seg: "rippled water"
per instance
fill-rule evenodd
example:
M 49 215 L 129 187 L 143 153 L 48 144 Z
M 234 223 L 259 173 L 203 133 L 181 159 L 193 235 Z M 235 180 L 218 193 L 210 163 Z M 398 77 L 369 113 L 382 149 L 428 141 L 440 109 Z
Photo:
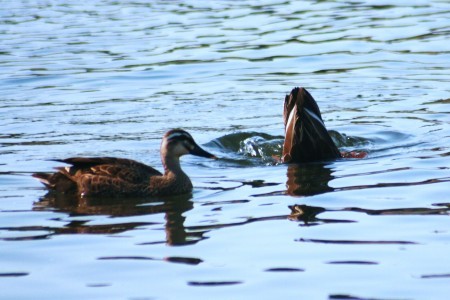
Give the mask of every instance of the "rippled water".
M 312 299 L 446 299 L 450 291 L 450 195 L 450 105 L 450 5 L 448 1 L 261 1 L 3 1 L 0 13 L 0 229 L 0 299 L 52 298 L 57 299 L 269 299 L 287 297 Z M 174 127 L 185 127 L 205 148 L 221 157 L 217 162 L 186 156 L 182 165 L 196 186 L 192 195 L 165 199 L 82 200 L 46 197 L 44 188 L 29 175 L 37 171 L 50 171 L 59 164 L 48 159 L 92 155 L 129 157 L 160 168 L 159 145 L 163 132 Z M 272 155 L 279 154 L 283 136 L 282 107 L 284 96 L 295 86 L 305 86 L 318 102 L 327 126 L 342 151 L 367 150 L 369 157 L 295 166 L 275 164 Z

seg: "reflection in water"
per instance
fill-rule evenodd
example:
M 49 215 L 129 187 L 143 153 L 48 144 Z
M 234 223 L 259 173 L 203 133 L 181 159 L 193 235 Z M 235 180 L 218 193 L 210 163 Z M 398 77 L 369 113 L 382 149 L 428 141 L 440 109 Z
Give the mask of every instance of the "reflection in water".
M 346 240 L 324 239 L 309 239 L 302 238 L 295 240 L 298 242 L 318 243 L 321 244 L 357 244 L 361 245 L 378 244 L 394 244 L 405 245 L 416 244 L 418 243 L 410 241 L 394 240 L 395 241 L 387 240 Z
M 203 262 L 203 260 L 197 258 L 187 257 L 166 257 L 162 259 L 160 259 L 144 256 L 107 256 L 103 257 L 100 257 L 97 259 L 102 260 L 154 260 L 163 260 L 168 262 L 185 264 L 188 265 L 197 265 Z
M 311 223 L 320 220 L 315 216 L 327 210 L 325 208 L 312 206 L 302 205 L 296 205 L 292 206 L 288 206 L 291 210 L 291 214 L 287 217 L 291 220 L 296 221 L 302 221 L 307 225 Z
M 287 171 L 287 180 L 286 184 L 287 188 L 287 194 L 291 195 L 300 196 L 305 196 L 316 195 L 334 190 L 328 184 L 333 178 L 331 174 L 331 169 L 326 167 L 324 164 L 313 164 L 299 164 L 301 165 L 293 164 L 288 166 Z
M 188 285 L 193 286 L 224 286 L 241 284 L 244 282 L 240 281 L 200 281 L 190 281 L 189 280 Z
M 289 207 L 292 212 L 288 215 L 280 215 L 250 218 L 238 222 L 202 225 L 186 227 L 184 213 L 193 209 L 192 194 L 166 198 L 81 198 L 54 193 L 49 193 L 34 204 L 34 210 L 41 211 L 50 210 L 65 213 L 71 217 L 105 215 L 115 218 L 144 215 L 151 215 L 164 213 L 165 221 L 164 227 L 166 235 L 165 242 L 169 245 L 179 245 L 194 244 L 201 240 L 205 239 L 204 234 L 213 229 L 244 225 L 250 223 L 271 220 L 289 219 L 303 222 L 306 226 L 310 226 L 331 223 L 353 223 L 355 220 L 350 220 L 323 218 L 318 217 L 322 212 L 343 211 L 373 215 L 449 215 L 449 203 L 434 204 L 439 208 L 399 208 L 376 210 L 354 207 L 335 209 L 300 204 Z M 287 166 L 287 190 L 283 192 L 294 196 L 310 196 L 328 192 L 389 186 L 423 184 L 437 182 L 405 183 L 381 183 L 368 186 L 350 186 L 338 188 L 329 187 L 329 181 L 336 177 L 332 175 L 332 169 L 326 164 L 314 163 L 316 164 L 293 164 Z M 48 238 L 56 234 L 80 233 L 97 234 L 109 234 L 125 232 L 141 226 L 161 225 L 159 223 L 145 222 L 129 222 L 109 224 L 90 225 L 91 218 L 84 220 L 76 219 L 60 221 L 67 223 L 62 227 L 45 227 L 41 226 L 14 228 L 1 228 L 11 231 L 23 231 L 32 232 L 36 234 L 12 238 L 16 240 L 37 239 Z M 229 189 L 234 189 L 248 185 L 255 188 L 277 185 L 279 183 L 270 183 L 259 180 L 241 181 L 241 185 Z M 213 201 L 203 205 L 216 205 L 220 203 Z M 246 203 L 250 200 L 235 200 L 240 203 Z M 153 244 L 163 242 L 159 241 L 141 244 Z M 438 182 L 446 181 L 445 177 Z
M 309 226 L 316 225 L 323 223 L 351 223 L 356 222 L 351 220 L 333 219 L 327 219 L 317 218 L 317 214 L 318 215 L 328 210 L 326 208 L 320 207 L 304 205 L 294 205 L 288 207 L 291 209 L 291 213 L 288 215 L 288 219 L 295 221 L 303 221 L 305 225 Z
M 27 276 L 30 274 L 26 272 L 9 272 L 7 273 L 0 273 L 0 277 L 18 277 Z
M 366 185 L 353 185 L 336 188 L 331 187 L 327 184 L 334 178 L 350 177 L 358 175 L 372 175 L 377 174 L 390 173 L 395 171 L 408 170 L 408 168 L 387 169 L 386 170 L 360 173 L 336 177 L 332 174 L 332 170 L 324 164 L 313 164 L 308 164 L 288 165 L 287 174 L 287 181 L 286 183 L 287 189 L 286 193 L 294 196 L 310 196 L 333 191 L 340 191 L 355 190 L 390 187 L 415 186 L 440 183 L 446 182 L 450 182 L 450 177 L 434 178 L 420 181 L 404 182 L 383 182 Z M 274 195 L 279 194 L 279 192 L 269 193 Z
M 194 208 L 191 199 L 191 194 L 173 197 L 149 199 L 147 198 L 81 198 L 76 196 L 53 193 L 49 193 L 33 205 L 35 210 L 42 210 L 55 209 L 58 211 L 66 213 L 71 216 L 107 215 L 113 217 L 119 217 L 156 214 L 165 213 L 165 222 L 166 241 L 168 245 L 177 245 L 189 243 L 194 243 L 199 240 L 197 232 L 194 239 L 187 233 L 184 224 L 185 218 L 182 214 Z M 62 228 L 54 228 L 50 229 L 54 234 L 69 233 L 94 233 L 107 234 L 124 232 L 140 226 L 156 224 L 148 222 L 119 223 L 99 225 L 87 225 L 87 221 L 74 220 L 70 222 Z
M 405 208 L 383 209 L 376 210 L 372 209 L 367 209 L 356 207 L 349 207 L 337 209 L 331 209 L 322 207 L 305 205 L 306 204 L 300 204 L 289 206 L 291 212 L 288 216 L 289 219 L 293 221 L 302 221 L 306 225 L 316 225 L 320 223 L 352 222 L 355 221 L 347 220 L 322 219 L 317 217 L 320 214 L 326 212 L 353 212 L 364 213 L 368 215 L 450 215 L 450 203 L 440 203 L 434 205 L 439 208 Z
M 330 223 L 351 223 L 357 221 L 347 220 L 323 219 L 316 217 L 320 214 L 326 212 L 343 212 L 348 211 L 352 212 L 365 213 L 369 215 L 450 215 L 450 210 L 447 202 L 442 204 L 436 204 L 436 206 L 441 206 L 444 208 L 409 208 L 387 209 L 375 210 L 353 207 L 338 209 L 329 209 L 321 207 L 311 206 L 302 204 L 290 206 L 291 212 L 288 217 L 290 220 L 303 222 L 305 226 L 309 226 Z M 300 238 L 295 241 L 305 243 L 328 244 L 342 244 L 346 245 L 351 244 L 355 245 L 384 244 L 411 245 L 419 243 L 414 241 L 402 240 L 353 240 L 331 239 Z

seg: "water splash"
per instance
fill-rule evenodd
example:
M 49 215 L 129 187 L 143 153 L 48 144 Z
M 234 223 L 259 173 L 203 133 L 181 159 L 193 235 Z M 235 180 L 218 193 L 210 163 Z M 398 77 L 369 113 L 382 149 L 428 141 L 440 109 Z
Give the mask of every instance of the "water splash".
M 272 139 L 265 139 L 260 136 L 254 136 L 246 139 L 240 142 L 239 152 L 245 156 L 256 157 L 260 157 L 262 162 L 268 165 L 274 165 L 278 163 L 277 157 L 281 157 L 282 153 L 283 140 L 278 138 Z
M 223 153 L 226 161 L 238 163 L 240 165 L 274 165 L 279 164 L 279 159 L 282 154 L 284 136 L 277 136 L 259 132 L 237 132 L 222 136 L 207 143 L 207 146 L 215 148 Z M 329 132 L 333 140 L 341 151 L 366 151 L 373 146 L 373 140 L 361 137 L 342 134 L 336 131 L 332 130 Z

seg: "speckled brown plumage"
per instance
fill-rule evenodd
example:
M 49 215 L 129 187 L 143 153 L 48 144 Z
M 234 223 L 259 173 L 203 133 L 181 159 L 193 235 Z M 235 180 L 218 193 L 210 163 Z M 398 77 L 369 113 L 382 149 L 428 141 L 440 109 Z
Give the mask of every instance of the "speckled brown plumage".
M 55 173 L 37 173 L 32 175 L 40 180 L 48 189 L 61 193 L 76 193 L 82 197 L 97 196 L 163 196 L 176 195 L 191 192 L 193 187 L 189 177 L 182 171 L 179 161 L 180 155 L 191 154 L 204 157 L 215 158 L 215 156 L 205 151 L 197 145 L 190 134 L 180 128 L 168 132 L 164 135 L 161 145 L 161 157 L 164 168 L 164 174 L 149 166 L 133 160 L 109 157 L 78 157 L 56 160 L 72 165 L 68 167 L 59 167 Z

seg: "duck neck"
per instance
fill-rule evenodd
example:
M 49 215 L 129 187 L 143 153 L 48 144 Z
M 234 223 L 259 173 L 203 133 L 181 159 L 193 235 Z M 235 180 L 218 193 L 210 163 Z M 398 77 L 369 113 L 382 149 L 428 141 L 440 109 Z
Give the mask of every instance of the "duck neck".
M 188 176 L 182 171 L 180 164 L 179 157 L 174 156 L 162 155 L 162 161 L 164 169 L 165 176 L 173 176 L 181 178 Z

